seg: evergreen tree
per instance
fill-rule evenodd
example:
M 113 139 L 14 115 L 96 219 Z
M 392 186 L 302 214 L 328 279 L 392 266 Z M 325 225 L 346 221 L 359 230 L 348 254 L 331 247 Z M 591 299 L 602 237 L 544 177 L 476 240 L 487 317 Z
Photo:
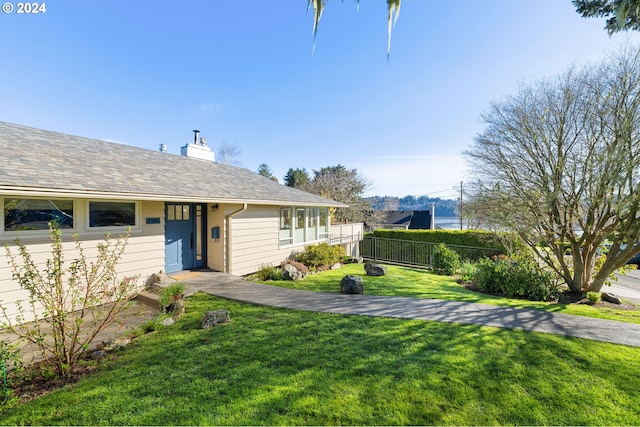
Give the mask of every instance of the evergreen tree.
M 271 170 L 269 166 L 265 163 L 263 163 L 258 166 L 257 173 L 262 176 L 276 182 L 278 182 L 277 178 L 273 175 Z

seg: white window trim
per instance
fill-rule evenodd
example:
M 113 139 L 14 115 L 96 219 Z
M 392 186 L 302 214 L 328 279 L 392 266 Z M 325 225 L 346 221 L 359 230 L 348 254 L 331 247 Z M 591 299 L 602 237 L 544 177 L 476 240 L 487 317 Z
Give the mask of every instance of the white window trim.
M 0 201 L 2 209 L 2 214 L 0 218 L 0 233 L 2 236 L 11 238 L 22 237 L 26 234 L 30 237 L 50 236 L 50 232 L 49 229 L 30 230 L 21 230 L 9 231 L 5 230 L 5 215 L 4 208 L 6 199 L 44 200 L 72 200 L 73 218 L 73 228 L 67 228 L 61 230 L 64 235 L 72 234 L 78 231 L 78 225 L 79 221 L 78 214 L 78 204 L 76 199 L 61 197 L 40 197 L 18 196 L 6 196 L 0 197 Z
M 281 249 L 324 242 L 328 241 L 329 233 L 329 224 L 325 233 L 321 233 L 320 232 L 320 211 L 323 209 L 327 211 L 327 223 L 329 220 L 329 215 L 330 213 L 326 207 L 310 206 L 279 206 L 278 211 L 278 232 L 280 232 L 280 225 L 282 210 L 284 208 L 289 208 L 292 216 L 291 225 L 290 229 L 291 233 L 288 238 L 280 238 L 279 233 L 279 248 Z M 297 225 L 297 209 L 304 209 L 305 213 L 304 241 L 295 241 L 295 231 L 298 230 Z M 317 209 L 316 224 L 316 229 L 317 237 L 312 240 L 306 240 L 309 236 L 309 212 L 313 209 Z M 325 237 L 320 237 L 321 234 L 325 234 Z
M 142 226 L 141 223 L 141 210 L 139 201 L 131 200 L 122 200 L 100 199 L 87 199 L 85 205 L 85 226 L 87 231 L 121 231 L 125 230 L 140 231 Z M 133 203 L 135 212 L 134 219 L 135 217 L 135 225 L 117 226 L 90 226 L 90 203 L 92 202 L 126 203 Z

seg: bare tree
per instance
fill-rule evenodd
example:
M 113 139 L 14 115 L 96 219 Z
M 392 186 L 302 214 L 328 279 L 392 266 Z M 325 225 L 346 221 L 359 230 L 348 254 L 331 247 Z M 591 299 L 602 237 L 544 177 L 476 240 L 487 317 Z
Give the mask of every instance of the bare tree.
M 238 159 L 241 153 L 241 149 L 234 145 L 232 145 L 226 142 L 223 142 L 218 150 L 216 155 L 216 159 L 217 163 L 231 165 L 239 165 L 242 163 Z
M 356 169 L 348 169 L 342 165 L 337 165 L 314 170 L 314 176 L 309 182 L 305 183 L 299 187 L 303 190 L 350 205 L 346 208 L 337 208 L 333 213 L 333 219 L 336 223 L 357 222 L 364 222 L 365 217 L 367 212 L 371 210 L 370 203 L 363 199 L 362 195 L 370 184 L 368 180 L 359 174 Z
M 580 69 L 573 68 L 557 78 L 536 83 L 522 88 L 518 94 L 493 104 L 483 117 L 486 127 L 465 154 L 477 179 L 473 207 L 485 222 L 516 231 L 541 259 L 561 276 L 573 292 L 599 291 L 609 276 L 640 251 L 640 192 L 637 188 L 640 178 L 640 55 L 637 47 L 623 49 L 600 64 Z M 611 243 L 605 260 L 597 262 L 604 241 Z

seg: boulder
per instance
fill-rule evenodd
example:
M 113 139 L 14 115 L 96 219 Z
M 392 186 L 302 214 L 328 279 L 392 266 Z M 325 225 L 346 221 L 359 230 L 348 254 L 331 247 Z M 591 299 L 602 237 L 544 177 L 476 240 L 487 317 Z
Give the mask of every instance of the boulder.
M 200 324 L 202 329 L 208 329 L 219 324 L 226 323 L 230 322 L 230 314 L 229 310 L 220 309 L 222 310 L 208 311 L 206 312 L 203 317 Z
M 602 292 L 601 295 L 601 299 L 604 301 L 615 304 L 622 304 L 622 302 L 620 298 L 616 295 L 610 293 Z
M 161 270 L 157 273 L 154 273 L 150 275 L 145 284 L 146 288 L 150 288 L 154 286 L 153 285 L 161 283 L 165 283 L 168 279 L 167 275 Z
M 341 293 L 346 294 L 364 294 L 364 288 L 362 278 L 358 276 L 347 275 L 341 280 L 340 285 Z
M 304 278 L 304 273 L 296 267 L 294 265 L 286 263 L 282 266 L 283 272 L 283 276 L 285 280 L 294 280 L 292 281 L 299 280 L 303 278 Z
M 333 264 L 330 268 L 330 270 L 337 270 L 341 268 L 342 268 L 342 264 L 340 263 L 337 263 Z
M 386 274 L 386 267 L 378 264 L 374 264 L 370 262 L 368 262 L 364 264 L 364 266 L 365 272 L 370 276 L 382 276 Z

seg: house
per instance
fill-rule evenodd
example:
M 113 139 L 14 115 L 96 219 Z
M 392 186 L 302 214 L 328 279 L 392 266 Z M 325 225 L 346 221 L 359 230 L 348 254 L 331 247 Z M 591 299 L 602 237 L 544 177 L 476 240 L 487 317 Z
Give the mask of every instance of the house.
M 71 234 L 78 233 L 85 249 L 94 248 L 108 231 L 114 237 L 130 229 L 131 234 L 125 254 L 119 265 L 119 274 L 146 277 L 161 270 L 172 272 L 206 267 L 239 276 L 256 271 L 263 265 L 277 264 L 308 244 L 331 240 L 330 209 L 347 205 L 279 184 L 244 168 L 215 163 L 213 152 L 196 133 L 194 142 L 183 146 L 182 156 L 0 122 L 0 205 L 4 211 L 0 218 L 0 244 L 7 245 L 19 238 L 28 248 L 36 261 L 43 263 L 49 254 L 48 221 L 57 221 L 67 245 L 66 250 L 72 251 Z M 0 266 L 0 298 L 4 303 L 24 299 L 25 295 L 17 286 L 5 261 Z
M 417 210 L 415 211 L 381 211 L 381 220 L 374 226 L 378 228 L 395 229 L 434 229 L 433 216 L 429 210 Z

